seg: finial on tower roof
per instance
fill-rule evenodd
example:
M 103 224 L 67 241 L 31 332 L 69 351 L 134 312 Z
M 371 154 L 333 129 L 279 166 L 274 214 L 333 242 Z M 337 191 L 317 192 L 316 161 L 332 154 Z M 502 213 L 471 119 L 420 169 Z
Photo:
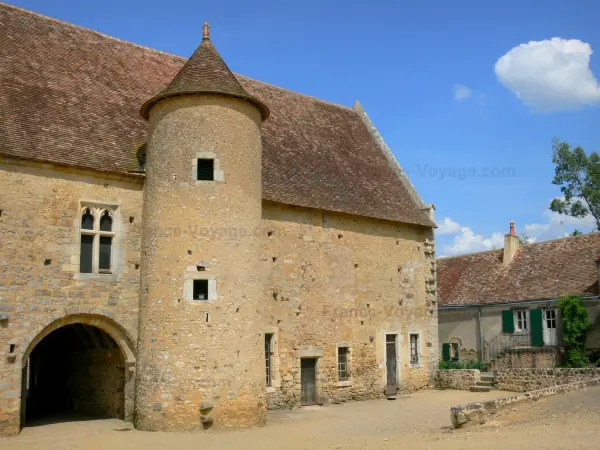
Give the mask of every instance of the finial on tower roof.
M 206 20 L 203 27 L 203 40 L 210 40 L 209 24 Z
M 515 223 L 512 219 L 510 222 L 510 229 L 509 234 L 511 235 L 515 235 Z

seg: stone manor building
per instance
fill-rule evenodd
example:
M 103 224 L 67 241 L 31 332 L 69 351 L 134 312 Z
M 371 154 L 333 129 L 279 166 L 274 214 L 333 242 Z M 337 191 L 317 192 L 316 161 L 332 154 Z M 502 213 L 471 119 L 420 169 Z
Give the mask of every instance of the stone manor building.
M 11 434 L 33 421 L 63 414 L 100 414 L 130 420 L 141 430 L 200 430 L 212 427 L 241 427 L 265 424 L 267 409 L 371 398 L 427 387 L 438 362 L 438 345 L 433 208 L 422 201 L 359 104 L 348 108 L 233 74 L 214 47 L 206 24 L 201 43 L 189 60 L 142 47 L 8 5 L 0 5 L 0 434 Z

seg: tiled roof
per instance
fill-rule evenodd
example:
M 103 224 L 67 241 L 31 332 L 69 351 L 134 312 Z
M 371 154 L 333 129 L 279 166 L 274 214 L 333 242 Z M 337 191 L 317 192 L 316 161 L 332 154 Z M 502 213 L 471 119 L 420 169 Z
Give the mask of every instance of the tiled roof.
M 143 102 L 164 90 L 185 63 L 185 59 L 121 41 L 98 33 L 3 4 L 0 9 L 0 153 L 13 156 L 104 171 L 126 173 L 137 168 L 136 152 L 146 141 L 147 124 L 138 113 Z M 434 226 L 428 215 L 413 199 L 355 109 L 333 104 L 236 75 L 245 90 L 269 107 L 271 114 L 262 127 L 263 155 L 263 198 L 271 201 L 427 226 Z
M 600 255 L 600 233 L 596 232 L 588 234 L 529 244 L 520 247 L 509 265 L 503 265 L 503 249 L 437 259 L 438 298 L 440 306 L 455 305 L 484 304 L 555 298 L 571 294 L 597 295 L 599 293 L 596 261 Z
M 169 96 L 194 93 L 201 93 L 222 94 L 241 98 L 249 101 L 259 107 L 264 120 L 269 116 L 269 109 L 261 102 L 247 93 L 238 80 L 230 70 L 211 42 L 208 36 L 208 24 L 205 25 L 207 35 L 196 50 L 175 76 L 166 89 L 145 102 L 141 110 L 142 116 L 147 119 L 151 107 L 160 100 Z

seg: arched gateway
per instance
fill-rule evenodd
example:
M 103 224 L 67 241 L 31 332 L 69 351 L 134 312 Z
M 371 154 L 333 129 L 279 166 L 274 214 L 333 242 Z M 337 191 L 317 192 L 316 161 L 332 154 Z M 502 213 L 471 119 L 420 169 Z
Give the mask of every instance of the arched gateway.
M 30 335 L 29 342 L 24 343 L 21 354 L 21 402 L 20 421 L 21 427 L 39 422 L 72 420 L 84 417 L 112 417 L 128 420 L 132 420 L 133 408 L 135 358 L 133 340 L 125 328 L 112 319 L 100 314 L 76 313 L 59 317 Z

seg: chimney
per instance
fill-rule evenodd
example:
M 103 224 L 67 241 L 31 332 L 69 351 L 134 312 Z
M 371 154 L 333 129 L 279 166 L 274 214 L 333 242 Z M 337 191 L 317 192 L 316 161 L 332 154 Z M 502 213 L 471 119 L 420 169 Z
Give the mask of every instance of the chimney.
M 505 235 L 504 244 L 504 248 L 503 263 L 506 265 L 510 264 L 514 257 L 516 252 L 520 245 L 519 239 L 515 232 L 515 226 L 514 221 L 510 221 L 510 229 L 509 233 Z

